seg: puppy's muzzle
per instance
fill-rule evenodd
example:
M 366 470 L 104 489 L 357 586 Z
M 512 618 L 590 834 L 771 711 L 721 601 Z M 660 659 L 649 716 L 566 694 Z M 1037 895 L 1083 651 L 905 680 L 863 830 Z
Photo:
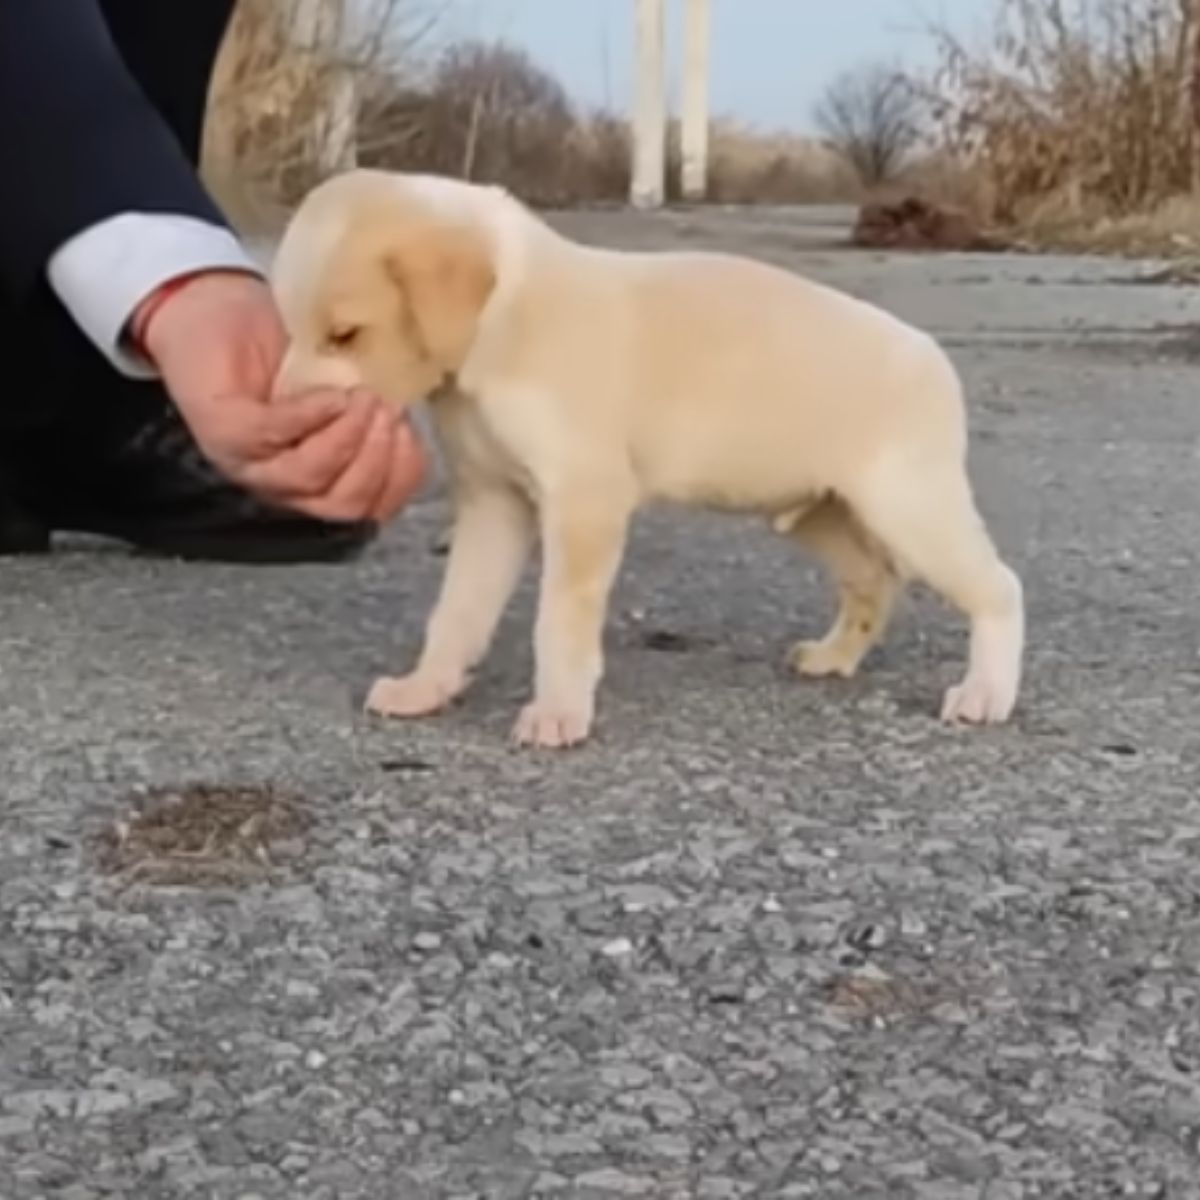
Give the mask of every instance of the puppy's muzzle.
M 274 380 L 272 391 L 272 399 L 285 398 L 302 392 L 320 388 L 347 390 L 363 386 L 363 379 L 356 366 L 347 359 L 330 355 L 308 355 L 297 353 L 293 347 L 287 352 Z

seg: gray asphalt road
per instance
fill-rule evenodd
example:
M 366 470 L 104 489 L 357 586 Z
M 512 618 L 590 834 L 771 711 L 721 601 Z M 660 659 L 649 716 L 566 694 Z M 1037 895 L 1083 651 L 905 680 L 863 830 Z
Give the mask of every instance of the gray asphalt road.
M 0 1197 L 354 1199 L 581 1197 L 994 1200 L 1200 1197 L 1200 717 L 1198 301 L 1194 290 L 1137 283 L 1147 265 L 1060 259 L 886 256 L 838 250 L 823 219 L 771 211 L 565 217 L 583 236 L 630 245 L 728 245 L 800 267 L 886 305 L 945 337 L 969 384 L 979 500 L 1029 593 L 1027 686 L 1014 724 L 995 731 L 947 731 L 933 720 L 941 690 L 962 670 L 966 630 L 940 603 L 914 592 L 859 680 L 801 684 L 778 667 L 786 644 L 827 621 L 831 600 L 814 568 L 753 524 L 660 513 L 641 522 L 613 612 L 610 666 L 595 743 L 564 758 L 514 753 L 503 742 L 528 680 L 530 591 L 526 588 L 469 703 L 440 722 L 379 728 L 356 715 L 365 684 L 411 656 L 442 565 L 427 549 L 445 514 L 432 494 L 356 567 L 244 570 L 141 563 L 113 550 L 68 545 L 56 559 L 0 567 Z M 172 812 L 152 830 L 132 818 L 139 787 L 269 785 L 293 797 L 266 866 L 252 856 L 274 829 L 252 814 L 171 858 Z

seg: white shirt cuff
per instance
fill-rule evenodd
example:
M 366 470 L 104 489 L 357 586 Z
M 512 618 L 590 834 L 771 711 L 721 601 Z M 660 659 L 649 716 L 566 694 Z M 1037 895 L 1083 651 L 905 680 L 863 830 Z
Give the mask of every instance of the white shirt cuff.
M 155 378 L 156 370 L 122 342 L 126 325 L 142 301 L 161 285 L 182 274 L 205 269 L 239 269 L 261 274 L 261 270 L 231 231 L 196 218 L 173 214 L 130 213 L 111 217 L 79 233 L 58 248 L 47 265 L 50 285 L 81 330 L 122 374 L 132 378 Z

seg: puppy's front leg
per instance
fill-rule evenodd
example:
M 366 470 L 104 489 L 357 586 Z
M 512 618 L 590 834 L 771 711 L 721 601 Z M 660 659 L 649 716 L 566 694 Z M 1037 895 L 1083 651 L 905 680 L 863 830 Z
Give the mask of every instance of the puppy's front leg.
M 595 691 L 603 671 L 603 630 L 609 595 L 622 557 L 633 504 L 622 488 L 601 487 L 545 500 L 542 513 L 543 562 L 535 636 L 535 687 L 533 701 L 523 709 L 512 735 L 518 744 L 557 748 L 577 744 L 588 736 L 593 716 Z
M 459 493 L 447 564 L 440 595 L 427 624 L 424 645 L 416 667 L 410 674 L 397 678 L 379 678 L 370 690 L 366 703 L 367 710 L 388 717 L 416 717 L 442 710 L 467 687 L 470 671 L 485 655 L 504 609 L 517 584 L 533 541 L 534 519 L 529 503 L 517 493 L 498 486 L 468 488 Z

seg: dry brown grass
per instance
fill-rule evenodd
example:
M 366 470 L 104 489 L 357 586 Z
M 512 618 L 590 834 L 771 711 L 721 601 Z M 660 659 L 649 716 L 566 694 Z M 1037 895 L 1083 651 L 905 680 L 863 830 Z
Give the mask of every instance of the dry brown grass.
M 1200 257 L 1200 195 L 1176 195 L 1144 210 L 1115 215 L 1099 211 L 1081 213 L 1072 207 L 1061 205 L 1055 196 L 1040 204 L 1031 205 L 1021 222 L 1022 231 L 1032 243 L 1072 251 L 1132 256 L 1171 257 Z
M 502 184 L 533 205 L 556 206 L 625 201 L 630 183 L 630 134 L 626 121 L 609 113 L 579 109 L 555 75 L 505 43 L 459 42 L 436 52 L 428 36 L 439 8 L 436 0 L 376 0 L 369 20 L 350 26 L 345 0 L 241 0 L 214 79 L 205 151 L 205 177 L 235 221 L 244 228 L 272 228 L 310 186 L 351 161 L 350 156 L 324 153 L 337 130 L 338 103 L 352 104 L 354 159 L 361 165 L 432 172 Z M 856 190 L 853 175 L 834 154 L 812 139 L 761 133 L 729 121 L 715 121 L 712 134 L 710 199 L 719 203 L 790 203 L 845 198 Z M 668 136 L 669 198 L 678 199 L 679 137 L 674 126 Z
M 299 850 L 298 840 L 310 825 L 310 818 L 300 801 L 270 789 L 199 785 L 158 791 L 136 798 L 129 811 L 101 833 L 97 844 L 101 868 L 126 884 L 141 883 L 164 886 L 216 886 L 247 883 L 266 877 L 278 862 L 294 858 Z
M 239 0 L 214 71 L 206 126 L 203 165 L 205 179 L 235 220 L 248 227 L 277 225 L 282 210 L 327 173 L 350 163 L 364 91 L 372 77 L 397 76 L 410 69 L 435 24 L 436 6 L 418 0 Z
M 710 155 L 711 184 L 710 199 L 717 203 L 754 204 L 815 203 L 857 199 L 862 189 L 854 171 L 841 156 L 817 139 L 789 133 L 770 133 L 757 130 L 732 120 L 722 119 L 714 122 L 711 134 Z
M 1181 0 L 997 0 L 997 24 L 992 44 L 975 53 L 942 31 L 943 64 L 928 88 L 946 157 L 962 165 L 960 184 L 978 214 L 1042 243 L 1107 251 L 1170 253 L 1196 246 L 1200 179 L 1200 3 Z

